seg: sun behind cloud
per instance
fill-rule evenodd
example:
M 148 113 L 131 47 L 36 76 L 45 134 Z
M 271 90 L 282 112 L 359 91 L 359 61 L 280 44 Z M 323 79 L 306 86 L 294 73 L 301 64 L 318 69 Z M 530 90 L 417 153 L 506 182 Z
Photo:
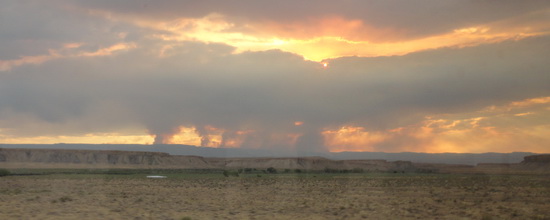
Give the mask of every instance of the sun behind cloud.
M 302 23 L 298 22 L 289 24 L 270 22 L 266 24 L 260 22 L 250 23 L 237 23 L 227 16 L 216 12 L 200 18 L 181 18 L 163 21 L 141 19 L 108 13 L 109 19 L 120 20 L 144 27 L 156 29 L 163 32 L 154 37 L 167 41 L 197 41 L 209 43 L 223 43 L 235 47 L 237 53 L 247 51 L 261 51 L 277 49 L 301 55 L 304 59 L 319 62 L 323 60 L 349 56 L 370 57 L 403 55 L 419 51 L 448 47 L 464 47 L 501 42 L 507 40 L 518 40 L 529 37 L 549 34 L 550 24 L 541 24 L 519 23 L 517 21 L 515 25 L 504 29 L 500 23 L 488 23 L 484 25 L 460 27 L 446 33 L 411 39 L 401 39 L 395 36 L 402 34 L 398 31 L 390 31 L 386 29 L 371 27 L 358 20 L 350 20 L 339 16 L 321 17 Z M 105 16 L 105 12 L 95 12 L 95 14 Z M 371 36 L 380 36 L 375 39 Z M 383 39 L 396 39 L 394 40 L 381 40 Z
M 477 1 L 442 1 L 428 6 L 410 1 L 345 1 L 336 3 L 326 0 L 311 2 L 277 1 L 192 1 L 168 1 L 143 7 L 133 1 L 64 1 L 46 2 L 32 1 L 7 1 L 0 11 L 6 22 L 1 23 L 0 52 L 0 143 L 98 143 L 187 144 L 208 147 L 235 147 L 285 150 L 419 152 L 505 152 L 523 150 L 545 153 L 549 142 L 548 82 L 550 26 L 550 4 L 543 1 L 505 1 L 496 6 Z

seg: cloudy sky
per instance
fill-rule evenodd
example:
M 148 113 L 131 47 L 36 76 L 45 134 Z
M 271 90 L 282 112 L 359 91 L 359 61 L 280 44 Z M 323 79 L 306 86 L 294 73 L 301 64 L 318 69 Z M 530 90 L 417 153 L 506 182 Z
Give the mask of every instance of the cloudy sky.
M 0 143 L 82 143 L 187 144 L 200 146 L 275 149 L 281 150 L 419 152 L 502 152 L 524 151 L 550 153 L 550 1 L 477 0 L 372 1 L 368 0 L 266 1 L 249 0 L 231 1 L 197 0 L 50 0 L 3 0 L 0 4 Z

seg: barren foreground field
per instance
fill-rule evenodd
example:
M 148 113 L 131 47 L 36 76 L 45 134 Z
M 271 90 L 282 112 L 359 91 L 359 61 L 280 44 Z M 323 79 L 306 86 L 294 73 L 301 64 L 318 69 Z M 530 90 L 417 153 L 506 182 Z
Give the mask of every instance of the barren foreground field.
M 147 179 L 143 174 L 123 175 L 87 174 L 64 174 L 0 177 L 0 219 L 550 219 L 550 176 L 525 175 L 391 174 L 303 174 L 288 174 L 242 175 L 238 177 L 225 177 L 221 174 L 167 174 L 168 179 Z

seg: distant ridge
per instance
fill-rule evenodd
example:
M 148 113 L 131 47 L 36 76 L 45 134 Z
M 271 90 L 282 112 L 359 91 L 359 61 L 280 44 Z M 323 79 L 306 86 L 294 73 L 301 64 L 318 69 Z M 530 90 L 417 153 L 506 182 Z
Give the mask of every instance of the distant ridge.
M 105 168 L 150 168 L 154 167 L 171 168 L 193 168 L 204 169 L 213 168 L 204 158 L 195 156 L 172 156 L 167 153 L 153 152 L 120 151 L 88 150 L 56 149 L 16 149 L 0 148 L 0 166 L 15 168 Z
M 430 163 L 453 164 L 476 165 L 482 163 L 520 163 L 526 156 L 535 155 L 534 153 L 526 152 L 498 153 L 419 153 L 409 152 L 395 153 L 373 152 L 342 152 L 340 153 L 333 153 L 332 159 L 384 159 L 390 161 L 406 160 L 418 163 Z
M 0 168 L 14 169 L 21 168 L 37 168 L 92 169 L 96 168 L 107 169 L 151 169 L 222 169 L 226 170 L 247 169 L 269 170 L 269 168 L 283 169 L 287 172 L 298 169 L 305 170 L 331 172 L 390 172 L 455 173 L 546 173 L 550 172 L 550 155 L 536 155 L 526 156 L 521 163 L 481 163 L 475 166 L 431 163 L 415 163 L 408 161 L 389 161 L 381 159 L 339 160 L 329 159 L 322 157 L 257 157 L 233 158 L 207 157 L 183 155 L 172 155 L 162 152 L 127 151 L 111 150 L 84 150 L 62 149 L 32 149 L 10 148 L 0 148 Z
M 398 171 L 403 172 L 418 171 L 411 162 L 404 161 L 388 162 L 383 160 L 341 161 L 332 160 L 320 157 L 271 158 L 207 158 L 195 156 L 170 155 L 166 153 L 152 152 L 126 151 L 82 150 L 60 149 L 26 149 L 0 148 L 0 167 L 5 168 L 126 168 L 147 168 L 170 169 L 241 169 L 245 168 L 264 169 L 270 168 L 287 169 L 320 170 L 335 171 L 339 172 L 344 170 L 349 171 L 360 169 L 362 171 Z
M 0 148 L 52 149 L 96 150 L 136 151 L 167 153 L 173 155 L 183 155 L 207 157 L 228 158 L 246 158 L 269 157 L 322 157 L 334 160 L 378 160 L 376 159 L 391 161 L 409 161 L 417 163 L 463 164 L 464 165 L 476 165 L 480 163 L 520 163 L 525 156 L 536 155 L 536 154 L 528 152 L 498 153 L 482 153 L 478 154 L 470 153 L 414 153 L 410 152 L 396 153 L 372 152 L 342 152 L 338 153 L 322 152 L 298 151 L 281 151 L 262 149 L 228 148 L 221 148 L 199 147 L 188 145 L 149 145 L 127 144 L 21 144 L 0 144 Z

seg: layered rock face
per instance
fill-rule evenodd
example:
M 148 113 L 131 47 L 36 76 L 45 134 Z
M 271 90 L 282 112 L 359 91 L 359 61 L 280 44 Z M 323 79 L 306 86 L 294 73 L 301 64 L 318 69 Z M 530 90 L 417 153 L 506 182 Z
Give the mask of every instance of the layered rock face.
M 105 151 L 75 150 L 59 150 L 37 149 L 0 149 L 0 162 L 9 163 L 28 163 L 33 164 L 37 163 L 52 164 L 63 164 L 72 165 L 70 164 L 87 165 L 118 166 L 125 167 L 156 166 L 191 168 L 210 168 L 204 158 L 191 156 L 172 156 L 166 153 L 148 152 Z
M 550 154 L 542 154 L 540 155 L 536 155 L 528 156 L 524 157 L 524 159 L 519 165 L 522 169 L 526 170 L 543 172 L 550 173 Z
M 155 152 L 110 151 L 77 150 L 23 149 L 4 149 L 0 148 L 0 167 L 10 165 L 13 167 L 21 166 L 26 167 L 64 167 L 68 168 L 75 167 L 81 168 L 92 167 L 135 168 L 178 168 L 185 169 L 189 168 L 198 169 L 233 169 L 250 168 L 265 169 L 271 167 L 279 169 L 288 169 L 321 170 L 329 169 L 334 171 L 339 170 L 347 170 L 360 169 L 364 171 L 415 171 L 416 168 L 413 163 L 406 161 L 389 162 L 384 160 L 330 160 L 325 158 L 319 157 L 279 158 L 206 158 L 195 156 L 178 156 Z
M 524 157 L 524 159 L 522 163 L 523 164 L 537 163 L 542 164 L 549 164 L 550 166 L 550 154 L 544 154 L 540 155 L 536 155 L 528 156 Z

